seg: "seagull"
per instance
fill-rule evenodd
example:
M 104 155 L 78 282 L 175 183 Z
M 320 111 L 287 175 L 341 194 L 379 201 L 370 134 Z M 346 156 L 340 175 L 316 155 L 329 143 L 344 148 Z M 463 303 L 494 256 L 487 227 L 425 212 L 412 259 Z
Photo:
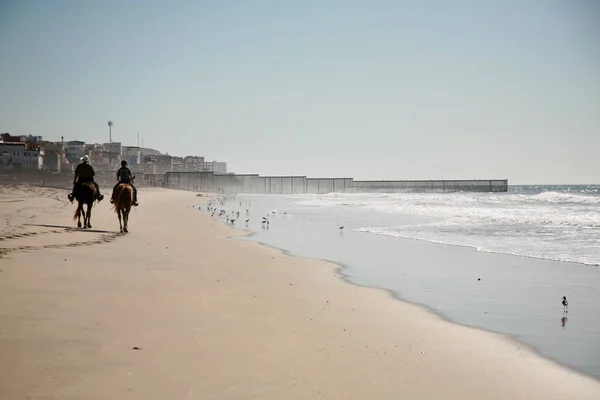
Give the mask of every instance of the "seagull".
M 231 224 L 235 224 L 233 223 L 237 220 L 234 219 L 232 219 L 230 220 Z
M 344 226 L 340 226 L 339 229 L 340 231 L 344 229 Z
M 564 312 L 568 312 L 568 306 L 569 304 L 567 299 L 566 296 L 563 296 L 562 300 L 562 304 L 564 308 Z
M 245 222 L 248 223 L 249 221 L 249 219 L 246 219 Z

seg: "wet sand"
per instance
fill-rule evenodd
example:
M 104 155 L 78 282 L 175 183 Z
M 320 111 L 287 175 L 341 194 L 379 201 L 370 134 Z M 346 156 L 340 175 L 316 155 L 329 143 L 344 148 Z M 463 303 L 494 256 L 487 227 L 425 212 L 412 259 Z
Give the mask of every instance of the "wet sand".
M 454 246 L 354 231 L 365 226 L 406 225 L 424 223 L 418 216 L 367 212 L 359 214 L 338 209 L 298 206 L 299 199 L 283 196 L 238 196 L 237 201 L 227 203 L 226 207 L 236 211 L 240 208 L 239 201 L 252 201 L 251 213 L 240 220 L 250 219 L 248 224 L 236 222 L 235 227 L 243 227 L 254 233 L 242 239 L 256 241 L 285 251 L 296 256 L 328 260 L 340 265 L 340 272 L 346 280 L 354 284 L 385 289 L 399 299 L 424 306 L 453 322 L 506 335 L 528 346 L 549 359 L 600 380 L 600 315 L 598 311 L 600 300 L 600 269 L 595 266 L 483 252 L 468 247 Z M 567 295 L 572 304 L 566 314 L 561 303 L 563 295 Z M 270 215 L 270 229 L 265 229 L 260 222 L 264 215 Z M 346 226 L 341 233 L 338 228 L 341 224 Z
M 339 280 L 335 265 L 316 260 L 294 258 L 259 244 L 227 239 L 242 234 L 187 206 L 199 202 L 193 193 L 162 190 L 140 190 L 140 205 L 130 219 L 130 235 L 118 235 L 118 220 L 105 200 L 94 211 L 91 231 L 75 230 L 72 218 L 74 206 L 64 202 L 64 190 L 0 188 L 0 352 L 4 361 L 0 367 L 0 398 L 89 399 L 251 399 L 283 399 L 332 398 L 374 399 L 401 398 L 428 399 L 598 399 L 600 383 L 558 366 L 494 334 L 452 324 L 420 308 L 394 300 L 384 291 L 354 286 Z

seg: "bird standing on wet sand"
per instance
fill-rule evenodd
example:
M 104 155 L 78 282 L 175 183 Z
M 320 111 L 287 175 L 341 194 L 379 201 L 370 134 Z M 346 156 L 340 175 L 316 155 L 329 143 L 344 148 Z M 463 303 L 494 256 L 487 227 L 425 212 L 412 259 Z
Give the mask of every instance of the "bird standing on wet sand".
M 563 296 L 562 303 L 564 308 L 564 312 L 568 312 L 568 306 L 569 304 L 567 299 L 566 296 Z
M 340 226 L 339 229 L 341 232 L 344 228 L 344 226 Z

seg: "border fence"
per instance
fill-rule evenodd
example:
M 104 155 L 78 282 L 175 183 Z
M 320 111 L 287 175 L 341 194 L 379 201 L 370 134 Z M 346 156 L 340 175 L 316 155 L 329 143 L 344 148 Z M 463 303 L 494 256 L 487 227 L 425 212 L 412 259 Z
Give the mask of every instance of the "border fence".
M 412 192 L 436 192 L 441 193 L 462 192 L 506 192 L 508 188 L 508 180 L 504 179 L 472 180 L 400 180 L 356 181 L 352 178 L 309 178 L 305 176 L 264 176 L 244 174 L 215 174 L 211 172 L 169 172 L 165 174 L 164 187 L 168 188 L 201 192 L 263 194 L 303 194 L 346 193 L 389 193 Z
M 138 174 L 135 184 L 139 187 L 149 186 L 191 191 L 230 194 L 238 193 L 257 194 L 314 194 L 337 193 L 389 193 L 412 192 L 435 192 L 439 193 L 464 192 L 506 192 L 508 188 L 508 179 L 458 180 L 355 180 L 351 178 L 311 178 L 304 176 L 261 176 L 257 174 L 216 174 L 212 172 L 169 172 L 165 174 Z M 16 184 L 27 183 L 31 185 L 66 188 L 70 189 L 72 180 L 72 172 L 24 171 L 0 170 L 0 184 Z M 97 171 L 96 180 L 101 187 L 112 187 L 116 182 L 115 171 Z

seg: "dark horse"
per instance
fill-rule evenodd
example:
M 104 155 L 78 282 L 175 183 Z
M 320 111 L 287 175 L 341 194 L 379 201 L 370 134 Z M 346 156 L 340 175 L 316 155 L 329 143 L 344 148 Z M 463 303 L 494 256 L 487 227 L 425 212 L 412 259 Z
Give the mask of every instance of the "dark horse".
M 83 182 L 76 188 L 75 193 L 75 198 L 78 202 L 78 206 L 74 214 L 73 218 L 78 220 L 77 226 L 80 228 L 82 227 L 81 220 L 81 215 L 83 214 L 84 223 L 83 224 L 83 228 L 92 228 L 91 223 L 91 212 L 94 202 L 96 198 L 96 191 L 94 186 L 92 182 Z M 86 204 L 87 206 L 87 211 L 84 211 L 83 205 Z
M 129 184 L 123 183 L 119 183 L 116 187 L 113 192 L 114 210 L 118 215 L 121 233 L 125 232 L 126 234 L 128 231 L 128 219 L 130 211 L 132 206 L 133 200 L 133 190 Z

